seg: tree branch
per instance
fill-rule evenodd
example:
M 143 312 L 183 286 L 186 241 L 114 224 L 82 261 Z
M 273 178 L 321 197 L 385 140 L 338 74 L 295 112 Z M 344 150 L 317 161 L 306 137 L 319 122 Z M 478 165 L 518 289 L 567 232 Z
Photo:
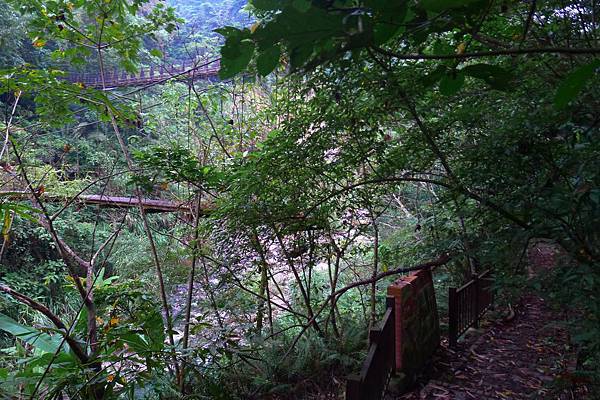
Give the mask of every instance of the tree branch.
M 368 279 L 357 281 L 342 288 L 332 293 L 328 297 L 308 322 L 304 326 L 301 332 L 296 337 L 281 359 L 281 361 L 285 360 L 289 355 L 299 340 L 310 326 L 315 322 L 317 317 L 321 314 L 329 302 L 336 301 L 343 294 L 351 289 L 376 282 L 386 277 L 399 274 L 432 268 L 446 264 L 451 258 L 451 254 L 445 254 L 434 260 L 411 267 L 404 268 L 400 268 L 381 273 Z
M 89 359 L 85 352 L 74 338 L 68 335 L 68 330 L 64 323 L 44 305 L 32 299 L 25 295 L 14 290 L 8 286 L 0 283 L 0 291 L 9 295 L 16 300 L 39 312 L 48 318 L 59 330 L 64 331 L 65 339 L 79 360 L 84 364 L 89 362 Z
M 407 60 L 433 60 L 456 59 L 461 59 L 480 58 L 505 55 L 512 56 L 527 54 L 558 54 L 581 55 L 589 55 L 600 54 L 600 48 L 570 48 L 566 47 L 530 48 L 516 48 L 500 49 L 488 51 L 482 51 L 457 54 L 404 54 L 391 51 L 379 47 L 373 46 L 372 49 L 381 54 L 398 59 Z

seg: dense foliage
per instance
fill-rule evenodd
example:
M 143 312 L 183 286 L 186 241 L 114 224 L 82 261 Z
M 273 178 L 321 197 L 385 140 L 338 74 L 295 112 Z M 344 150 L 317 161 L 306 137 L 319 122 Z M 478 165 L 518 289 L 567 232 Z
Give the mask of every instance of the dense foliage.
M 104 399 L 119 398 L 311 398 L 324 393 L 342 393 L 344 375 L 358 367 L 366 346 L 366 333 L 380 315 L 386 285 L 406 267 L 428 263 L 443 265 L 436 274 L 437 285 L 460 282 L 492 265 L 500 301 L 511 302 L 521 291 L 537 291 L 571 313 L 572 342 L 578 353 L 577 379 L 596 387 L 600 370 L 600 255 L 599 42 L 599 5 L 592 1 L 492 1 L 484 0 L 358 1 L 280 0 L 169 2 L 172 8 L 159 1 L 9 1 L 0 3 L 2 133 L 0 209 L 3 243 L 0 252 L 0 395 L 15 399 L 36 398 Z M 172 80 L 161 86 L 105 90 L 63 80 L 63 71 L 78 67 L 101 74 L 117 65 L 131 72 L 143 65 L 205 59 L 221 48 L 221 81 Z M 554 244 L 562 256 L 555 267 L 536 277 L 527 269 L 526 250 L 542 239 Z M 88 207 L 83 200 L 88 194 L 130 197 L 134 206 L 120 209 Z M 185 205 L 180 213 L 153 213 L 140 204 L 147 198 Z

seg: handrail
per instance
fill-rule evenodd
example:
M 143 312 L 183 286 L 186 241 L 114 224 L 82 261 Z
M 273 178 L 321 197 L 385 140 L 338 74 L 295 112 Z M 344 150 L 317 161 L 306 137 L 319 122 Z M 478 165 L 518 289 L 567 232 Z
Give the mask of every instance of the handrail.
M 471 326 L 478 327 L 480 318 L 490 306 L 493 300 L 493 294 L 491 288 L 491 270 L 488 269 L 482 273 L 474 276 L 472 280 L 458 288 L 449 288 L 448 304 L 449 310 L 448 316 L 449 322 L 448 334 L 450 347 L 455 347 L 457 343 L 458 338 L 468 330 Z
M 393 373 L 395 368 L 395 316 L 394 309 L 395 299 L 392 297 L 387 297 L 386 302 L 387 307 L 384 316 L 376 328 L 370 330 L 369 335 L 369 340 L 370 344 L 366 359 L 359 374 L 348 377 L 346 388 L 346 400 L 369 400 L 382 398 L 390 377 Z

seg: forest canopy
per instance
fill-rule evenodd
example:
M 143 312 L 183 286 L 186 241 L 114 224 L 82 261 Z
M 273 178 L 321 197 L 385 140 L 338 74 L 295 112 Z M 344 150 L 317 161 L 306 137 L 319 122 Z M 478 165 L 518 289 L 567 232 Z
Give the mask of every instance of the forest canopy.
M 0 345 L 0 396 L 12 399 L 314 398 L 343 395 L 345 376 L 358 370 L 366 354 L 368 333 L 385 311 L 386 286 L 409 270 L 436 266 L 435 289 L 441 294 L 492 267 L 497 304 L 510 310 L 522 293 L 535 293 L 569 316 L 568 329 L 577 360 L 575 375 L 595 389 L 600 382 L 600 125 L 600 6 L 595 1 L 391 0 L 256 0 L 244 1 L 72 0 L 0 0 L 0 103 L 2 107 L 0 168 Z M 554 267 L 532 275 L 525 255 L 538 242 L 551 243 L 558 255 Z M 447 298 L 437 298 L 440 314 L 447 313 Z

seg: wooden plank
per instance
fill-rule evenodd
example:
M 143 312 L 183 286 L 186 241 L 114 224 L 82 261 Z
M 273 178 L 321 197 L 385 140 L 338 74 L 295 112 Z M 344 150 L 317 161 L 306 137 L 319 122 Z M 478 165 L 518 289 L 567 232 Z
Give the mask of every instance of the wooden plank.
M 355 375 L 347 377 L 346 383 L 345 400 L 361 400 L 361 391 L 362 383 L 360 377 Z
M 395 335 L 394 322 L 394 313 L 393 302 L 387 301 L 388 306 L 382 319 L 378 326 L 370 331 L 370 344 L 367 356 L 358 375 L 353 375 L 348 377 L 346 383 L 346 391 L 345 396 L 346 400 L 378 400 L 383 396 L 389 377 L 394 372 L 394 361 L 395 357 L 394 346 Z

